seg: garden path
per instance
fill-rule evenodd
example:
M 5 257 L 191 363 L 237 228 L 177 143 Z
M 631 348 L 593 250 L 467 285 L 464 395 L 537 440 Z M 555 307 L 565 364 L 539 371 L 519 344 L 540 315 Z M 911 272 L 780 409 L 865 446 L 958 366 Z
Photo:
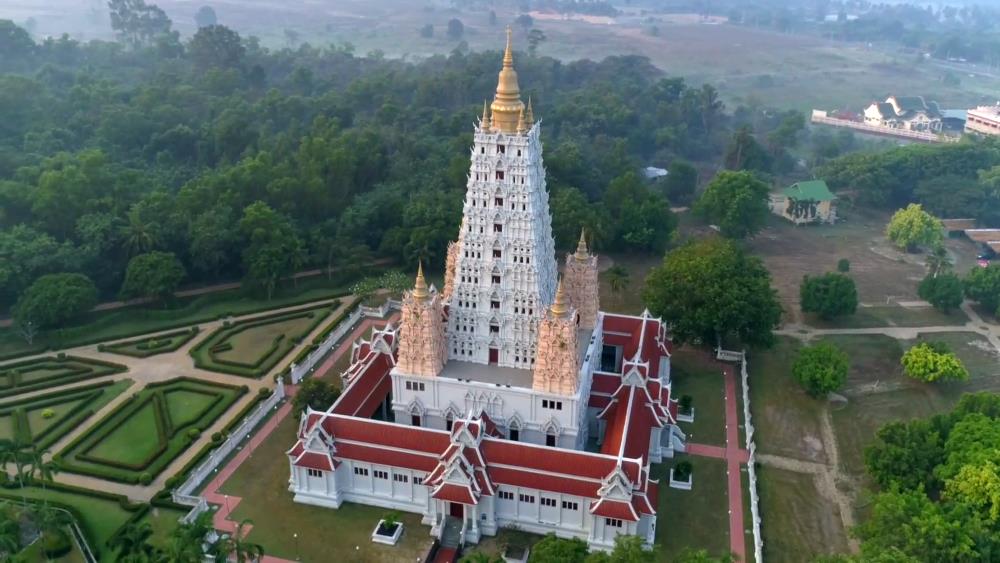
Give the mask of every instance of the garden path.
M 818 492 L 837 507 L 845 531 L 849 531 L 856 523 L 853 510 L 857 495 L 862 488 L 860 483 L 841 469 L 838 447 L 833 426 L 831 410 L 825 406 L 820 420 L 823 449 L 829 455 L 826 463 L 810 462 L 788 457 L 770 454 L 758 454 L 758 459 L 763 465 L 794 472 L 812 474 Z M 986 321 L 974 310 L 968 301 L 962 303 L 961 310 L 971 319 L 963 325 L 907 327 L 846 328 L 838 329 L 821 329 L 798 323 L 790 323 L 774 333 L 796 338 L 803 341 L 808 341 L 817 336 L 830 335 L 883 335 L 902 340 L 914 340 L 922 333 L 968 332 L 977 334 L 987 339 L 1000 355 L 1000 326 Z M 892 387 L 883 383 L 852 390 L 850 395 L 891 391 Z M 854 552 L 858 551 L 860 542 L 855 538 L 848 536 L 849 545 Z
M 723 370 L 725 382 L 725 408 L 726 442 L 725 448 L 708 445 L 692 443 L 687 445 L 687 454 L 722 459 L 727 461 L 727 494 L 729 502 L 729 522 L 730 550 L 736 557 L 738 561 L 746 561 L 745 528 L 741 473 L 741 466 L 748 462 L 749 456 L 748 451 L 740 447 L 739 421 L 735 371 L 731 365 L 724 365 Z
M 134 384 L 91 416 L 87 421 L 98 421 L 148 384 L 180 377 L 191 377 L 210 382 L 232 385 L 247 385 L 250 390 L 233 404 L 227 412 L 201 433 L 201 437 L 169 464 L 149 486 L 123 484 L 87 476 L 67 473 L 57 474 L 54 481 L 124 495 L 135 501 L 147 501 L 165 485 L 165 481 L 191 460 L 210 440 L 212 434 L 222 430 L 236 413 L 252 402 L 261 388 L 272 389 L 275 384 L 273 376 L 282 371 L 301 350 L 310 345 L 315 337 L 335 318 L 353 303 L 353 295 L 339 299 L 340 305 L 275 366 L 266 376 L 257 379 L 219 373 L 196 368 L 188 351 L 224 324 L 222 320 L 196 324 L 201 330 L 197 336 L 176 351 L 144 358 L 137 358 L 99 351 L 97 344 L 64 350 L 69 355 L 109 361 L 128 366 L 128 372 L 18 395 L 17 399 L 68 389 L 101 381 L 131 379 Z M 240 320 L 309 308 L 337 301 L 328 299 L 314 302 L 235 317 Z M 50 447 L 50 453 L 58 452 L 92 425 L 85 424 L 64 435 Z M 176 331 L 176 329 L 152 333 L 147 336 Z M 134 337 L 105 343 L 134 340 Z M 33 357 L 43 357 L 50 354 L 41 354 Z

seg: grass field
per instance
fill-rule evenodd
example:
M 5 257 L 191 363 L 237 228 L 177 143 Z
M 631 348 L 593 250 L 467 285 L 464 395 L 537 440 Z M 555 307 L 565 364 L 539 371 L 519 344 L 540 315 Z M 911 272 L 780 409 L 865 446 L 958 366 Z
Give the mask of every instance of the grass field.
M 144 475 L 154 478 L 176 457 L 186 450 L 193 439 L 188 433 L 195 430 L 204 431 L 245 392 L 245 388 L 226 386 L 190 379 L 176 379 L 161 384 L 149 385 L 69 444 L 59 455 L 60 466 L 65 471 L 90 475 L 101 478 L 134 483 L 141 481 Z
M 695 422 L 679 424 L 691 442 L 721 446 L 725 446 L 725 398 L 724 381 L 719 364 L 709 359 L 705 352 L 698 350 L 679 349 L 674 352 L 671 362 L 671 372 L 673 396 L 678 399 L 684 395 L 690 395 L 695 412 Z
M 86 421 L 91 415 L 131 386 L 133 382 L 127 379 L 105 385 L 88 387 L 57 392 L 19 401 L 8 402 L 0 405 L 0 439 L 18 439 L 32 443 L 43 450 L 67 433 Z M 52 416 L 46 417 L 47 411 L 51 411 Z
M 336 308 L 336 303 L 240 321 L 219 328 L 189 351 L 197 368 L 249 377 L 263 377 L 276 365 L 306 336 Z
M 255 523 L 248 539 L 263 545 L 267 554 L 287 559 L 300 558 L 304 561 L 324 561 L 330 558 L 330 546 L 337 546 L 337 560 L 349 562 L 379 562 L 414 561 L 424 556 L 432 541 L 428 527 L 420 525 L 420 515 L 403 513 L 401 519 L 405 526 L 403 537 L 395 548 L 374 544 L 370 540 L 371 531 L 388 510 L 345 502 L 338 510 L 295 504 L 287 488 L 288 462 L 284 453 L 294 440 L 298 419 L 290 415 L 260 445 L 223 486 L 220 493 L 243 497 L 231 518 L 238 521 L 249 517 Z M 301 540 L 297 545 L 292 534 L 297 532 Z M 322 542 L 302 539 L 324 537 Z
M 52 356 L 17 362 L 13 362 L 0 365 L 0 397 L 5 397 L 111 375 L 126 371 L 125 366 L 106 362 L 71 356 L 58 357 Z
M 686 456 L 680 459 L 688 461 L 693 465 L 693 490 L 687 491 L 669 488 L 669 469 L 672 463 L 667 462 L 652 466 L 651 477 L 659 480 L 659 504 L 655 543 L 660 546 L 657 559 L 665 562 L 672 561 L 684 548 L 705 549 L 714 555 L 722 555 L 729 552 L 729 536 L 726 461 L 700 457 Z
M 767 467 L 758 469 L 758 479 L 762 520 L 762 532 L 767 561 L 783 563 L 798 563 L 812 560 L 817 556 L 827 553 L 842 553 L 848 550 L 847 536 L 835 506 L 824 499 L 815 486 L 812 475 Z

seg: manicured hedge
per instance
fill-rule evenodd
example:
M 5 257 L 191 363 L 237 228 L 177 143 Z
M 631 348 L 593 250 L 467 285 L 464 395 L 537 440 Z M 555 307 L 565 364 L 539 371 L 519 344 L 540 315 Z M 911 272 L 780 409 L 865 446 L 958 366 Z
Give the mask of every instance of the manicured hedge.
M 155 478 L 181 453 L 189 447 L 193 440 L 184 430 L 192 428 L 205 429 L 212 424 L 249 389 L 245 386 L 222 385 L 189 378 L 178 378 L 169 381 L 151 384 L 107 415 L 87 432 L 78 437 L 53 458 L 64 471 L 90 475 L 110 480 L 131 483 L 141 483 L 143 473 L 148 473 L 151 478 Z M 149 456 L 137 464 L 96 457 L 90 453 L 106 438 L 146 407 L 153 408 L 157 422 L 157 449 Z M 217 395 L 217 399 L 206 408 L 200 417 L 175 427 L 170 419 L 165 392 L 176 389 Z
M 0 416 L 9 414 L 14 417 L 15 425 L 27 424 L 26 418 L 18 415 L 18 411 L 36 410 L 63 404 L 69 401 L 81 399 L 79 403 L 61 415 L 59 419 L 43 430 L 30 436 L 29 441 L 33 443 L 40 449 L 45 449 L 64 435 L 66 429 L 76 427 L 84 420 L 93 414 L 92 404 L 105 392 L 107 387 L 114 385 L 115 381 L 107 381 L 70 389 L 66 389 L 49 394 L 13 401 L 0 406 Z
M 167 333 L 136 340 L 132 340 L 110 344 L 99 345 L 99 350 L 138 358 L 146 358 L 151 356 L 175 351 L 195 337 L 201 330 L 195 326 L 187 329 Z
M 296 342 L 313 330 L 332 309 L 329 304 L 319 307 L 279 313 L 241 321 L 219 328 L 190 351 L 190 355 L 194 358 L 196 367 L 202 369 L 246 377 L 259 378 L 266 374 L 290 351 L 294 348 Z M 215 355 L 233 349 L 229 339 L 247 330 L 303 317 L 308 317 L 314 320 L 300 334 L 276 336 L 269 348 L 252 362 L 244 362 L 220 358 Z
M 100 360 L 70 356 L 60 353 L 60 356 L 39 358 L 0 365 L 0 398 L 67 384 L 89 379 L 122 373 L 129 370 L 126 366 Z M 53 367 L 64 368 L 63 372 L 41 378 L 36 378 L 29 382 L 24 382 L 24 375 L 34 370 Z

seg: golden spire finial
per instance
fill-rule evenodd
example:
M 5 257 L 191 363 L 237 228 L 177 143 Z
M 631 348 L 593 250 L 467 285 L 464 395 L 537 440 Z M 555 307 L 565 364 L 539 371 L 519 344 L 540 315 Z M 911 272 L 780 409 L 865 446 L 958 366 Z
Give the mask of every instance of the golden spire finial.
M 503 60 L 503 68 L 513 68 L 512 34 L 512 29 L 509 24 L 506 28 L 506 45 Z
M 486 100 L 484 100 L 483 112 L 481 122 L 481 128 L 485 130 L 490 130 L 490 121 L 488 113 L 488 105 Z
M 554 316 L 561 318 L 565 316 L 568 311 L 567 303 L 566 304 L 562 278 L 560 278 L 558 284 L 554 302 L 551 306 L 550 309 Z
M 522 107 L 519 113 L 519 117 L 517 127 L 517 133 L 522 134 L 528 130 L 528 126 L 526 122 L 525 116 L 525 112 L 523 106 Z
M 505 133 L 516 133 L 520 114 L 524 106 L 520 98 L 520 94 L 516 71 L 513 66 L 512 29 L 508 26 L 507 31 L 507 42 L 503 58 L 503 65 L 498 77 L 498 82 L 495 99 L 491 105 L 492 113 L 492 125 Z
M 415 282 L 414 288 L 411 293 L 411 294 L 416 300 L 421 301 L 425 300 L 429 295 L 428 287 L 425 280 L 422 268 L 422 262 L 418 262 L 418 270 Z
M 534 120 L 532 106 L 531 97 L 529 96 L 528 103 L 525 112 L 525 118 L 529 125 L 529 126 L 534 123 Z
M 581 232 L 580 237 L 575 255 L 575 258 L 579 261 L 586 261 L 589 257 L 588 247 L 587 246 L 585 236 L 585 229 L 581 227 Z

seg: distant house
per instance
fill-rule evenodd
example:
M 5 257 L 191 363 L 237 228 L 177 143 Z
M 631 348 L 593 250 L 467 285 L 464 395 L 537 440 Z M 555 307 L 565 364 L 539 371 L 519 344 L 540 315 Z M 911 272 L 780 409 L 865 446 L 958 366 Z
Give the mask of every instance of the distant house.
M 836 219 L 836 211 L 834 203 L 836 197 L 829 189 L 823 180 L 811 180 L 795 183 L 777 193 L 771 194 L 770 205 L 772 212 L 789 220 L 796 224 L 819 223 L 833 223 Z
M 648 166 L 643 169 L 643 175 L 648 179 L 653 179 L 669 175 L 667 169 L 652 166 Z
M 865 123 L 872 125 L 905 130 L 938 133 L 943 129 L 942 113 L 936 102 L 926 102 L 922 96 L 891 96 L 884 102 L 874 102 L 865 109 L 864 114 Z

